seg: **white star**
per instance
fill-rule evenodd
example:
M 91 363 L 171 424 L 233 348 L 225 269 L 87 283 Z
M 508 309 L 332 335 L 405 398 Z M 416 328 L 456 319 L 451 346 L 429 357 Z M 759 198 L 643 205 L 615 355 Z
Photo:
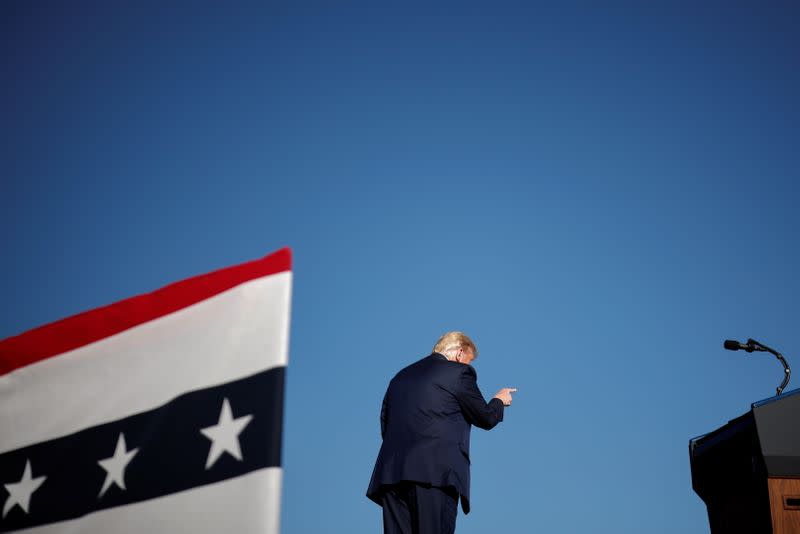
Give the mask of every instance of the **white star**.
M 241 462 L 242 458 L 238 436 L 249 423 L 254 416 L 248 415 L 233 419 L 230 405 L 228 399 L 224 398 L 221 411 L 217 425 L 201 429 L 201 433 L 206 437 L 212 441 L 205 468 L 209 469 L 224 452 L 227 452 Z
M 126 489 L 124 478 L 124 472 L 128 464 L 137 453 L 139 448 L 128 451 L 123 433 L 120 433 L 117 442 L 115 451 L 112 457 L 98 461 L 98 464 L 107 472 L 106 477 L 100 492 L 98 498 L 102 497 L 109 487 L 113 483 L 123 490 Z
M 29 513 L 29 506 L 32 493 L 38 489 L 47 477 L 43 476 L 32 478 L 30 460 L 26 458 L 26 463 L 22 479 L 18 482 L 4 485 L 9 494 L 9 496 L 3 508 L 3 519 L 14 505 L 19 505 L 26 514 Z

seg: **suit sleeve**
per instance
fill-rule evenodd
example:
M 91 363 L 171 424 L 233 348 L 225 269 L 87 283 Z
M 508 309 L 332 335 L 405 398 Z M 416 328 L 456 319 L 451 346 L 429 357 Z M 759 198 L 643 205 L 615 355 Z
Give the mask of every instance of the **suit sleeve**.
M 477 376 L 475 370 L 470 366 L 463 366 L 465 367 L 460 376 L 460 380 L 458 392 L 456 396 L 463 412 L 468 422 L 473 425 L 486 430 L 491 429 L 503 420 L 504 406 L 501 400 L 493 398 L 488 404 L 477 386 Z
M 381 411 L 380 416 L 380 420 L 381 438 L 383 439 L 385 436 L 387 420 L 387 404 L 386 397 L 388 394 L 388 390 L 386 395 L 385 393 L 382 403 Z

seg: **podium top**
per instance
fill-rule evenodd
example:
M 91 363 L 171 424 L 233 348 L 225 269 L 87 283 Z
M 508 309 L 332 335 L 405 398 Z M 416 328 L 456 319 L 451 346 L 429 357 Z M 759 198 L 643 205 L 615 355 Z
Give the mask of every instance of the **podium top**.
M 725 425 L 712 432 L 690 440 L 690 458 L 693 470 L 707 465 L 709 461 L 719 467 L 723 464 L 738 464 L 743 461 L 753 467 L 752 461 L 757 459 L 765 471 L 767 476 L 784 477 L 800 477 L 800 389 L 796 389 L 783 394 L 752 403 L 750 411 L 730 421 Z
M 800 388 L 784 392 L 783 394 L 779 395 L 772 396 L 755 402 L 751 404 L 751 408 L 757 408 L 769 404 L 781 401 L 786 398 L 792 396 L 796 395 L 800 395 Z
M 753 403 L 752 407 L 762 454 L 766 463 L 767 473 L 772 476 L 800 476 L 800 388 L 781 395 Z

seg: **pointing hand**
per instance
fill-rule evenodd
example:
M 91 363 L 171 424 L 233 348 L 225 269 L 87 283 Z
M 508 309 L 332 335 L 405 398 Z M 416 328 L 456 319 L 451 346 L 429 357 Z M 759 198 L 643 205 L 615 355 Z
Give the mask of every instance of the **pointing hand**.
M 512 396 L 511 394 L 517 391 L 517 388 L 503 388 L 497 392 L 497 394 L 493 397 L 499 399 L 503 402 L 504 406 L 510 406 L 512 403 Z

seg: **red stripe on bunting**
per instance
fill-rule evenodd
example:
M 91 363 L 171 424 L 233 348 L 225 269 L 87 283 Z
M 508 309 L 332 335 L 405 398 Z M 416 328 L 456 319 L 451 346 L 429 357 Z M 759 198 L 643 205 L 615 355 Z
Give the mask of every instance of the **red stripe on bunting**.
M 291 270 L 292 251 L 287 247 L 260 259 L 229 267 L 174 283 L 147 294 L 143 294 L 66 318 L 0 341 L 0 376 L 17 369 L 100 340 L 174 312 L 209 298 L 251 280 Z

